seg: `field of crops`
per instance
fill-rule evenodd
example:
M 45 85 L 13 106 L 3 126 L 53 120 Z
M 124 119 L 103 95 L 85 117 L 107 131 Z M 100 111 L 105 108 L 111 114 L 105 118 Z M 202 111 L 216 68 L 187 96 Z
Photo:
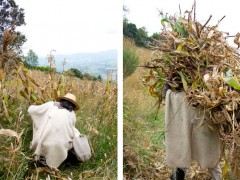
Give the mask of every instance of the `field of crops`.
M 8 45 L 13 40 L 14 36 L 10 31 L 5 33 L 5 39 L 1 45 L 0 64 L 0 119 L 0 139 L 1 143 L 0 150 L 0 179 L 85 179 L 89 178 L 102 179 L 116 179 L 117 175 L 117 85 L 109 79 L 105 82 L 81 80 L 77 78 L 65 76 L 54 72 L 44 73 L 40 71 L 31 71 L 25 68 L 16 54 L 8 49 Z M 32 122 L 30 116 L 26 113 L 30 104 L 41 104 L 48 101 L 55 100 L 56 96 L 64 95 L 68 92 L 75 94 L 80 108 L 76 113 L 77 117 L 76 127 L 81 133 L 86 134 L 89 140 L 92 152 L 92 158 L 88 161 L 80 164 L 78 163 L 72 164 L 64 163 L 59 167 L 59 171 L 55 171 L 37 164 L 34 160 L 31 152 L 29 148 L 32 137 Z

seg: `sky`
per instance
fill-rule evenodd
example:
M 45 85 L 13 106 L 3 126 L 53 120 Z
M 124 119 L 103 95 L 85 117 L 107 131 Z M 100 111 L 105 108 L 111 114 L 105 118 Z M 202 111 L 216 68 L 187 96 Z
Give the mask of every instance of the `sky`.
M 72 54 L 77 53 L 98 52 L 113 49 L 118 49 L 119 45 L 119 39 L 122 33 L 119 23 L 122 22 L 122 4 L 120 0 L 100 0 L 102 1 L 94 0 L 47 0 L 15 0 L 19 8 L 23 8 L 25 13 L 25 19 L 26 25 L 17 29 L 25 34 L 28 40 L 23 47 L 24 54 L 31 49 L 39 56 L 45 56 L 50 53 L 51 50 L 56 50 L 56 54 Z
M 180 5 L 182 13 L 186 10 L 191 10 L 194 0 L 123 0 L 123 4 L 129 9 L 129 13 L 125 14 L 129 22 L 135 23 L 138 28 L 142 27 L 146 27 L 149 36 L 156 32 L 160 32 L 162 27 L 160 22 L 161 18 L 159 15 L 158 10 L 162 10 L 164 13 L 168 13 L 173 16 L 174 14 L 179 15 L 179 5 Z M 229 1 L 221 0 L 196 0 L 196 18 L 200 23 L 204 24 L 208 19 L 211 14 L 212 18 L 208 25 L 215 25 L 224 15 L 226 16 L 220 24 L 219 26 L 219 30 L 230 33 L 230 35 L 235 35 L 240 31 L 239 10 L 240 0 L 227 0 Z M 229 38 L 228 37 L 229 41 L 233 41 L 233 38 Z

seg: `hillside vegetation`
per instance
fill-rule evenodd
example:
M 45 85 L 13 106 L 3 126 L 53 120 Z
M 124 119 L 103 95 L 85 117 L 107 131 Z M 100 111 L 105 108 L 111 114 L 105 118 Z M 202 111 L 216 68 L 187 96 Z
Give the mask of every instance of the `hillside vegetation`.
M 149 95 L 149 87 L 144 85 L 143 77 L 148 75 L 148 72 L 142 67 L 138 67 L 135 72 L 124 80 L 124 107 L 123 105 L 124 111 L 124 177 L 126 180 L 131 179 L 169 179 L 172 170 L 166 166 L 165 157 L 165 149 L 164 138 L 165 134 L 164 125 L 164 105 L 159 109 L 157 102 L 159 100 Z M 194 162 L 187 172 L 187 179 L 211 179 L 210 173 L 205 169 L 200 169 L 198 163 Z M 140 62 L 140 66 L 151 59 L 152 51 L 148 49 L 137 47 L 128 41 L 124 41 L 124 47 L 130 47 L 135 50 L 136 55 L 139 57 Z M 222 158 L 220 165 L 222 169 L 224 179 L 234 179 L 228 163 Z
M 0 120 L 0 140 L 1 144 L 0 149 L 0 179 L 87 179 L 91 178 L 96 179 L 116 179 L 117 175 L 117 86 L 109 79 L 105 82 L 82 80 L 78 78 L 58 74 L 52 71 L 48 73 L 40 71 L 26 69 L 21 62 L 21 59 L 12 51 L 7 48 L 8 44 L 13 39 L 11 31 L 7 31 L 5 35 L 9 41 L 4 41 L 2 46 L 0 57 L 0 62 L 6 62 L 0 68 Z M 64 96 L 68 91 L 76 95 L 80 108 L 76 113 L 77 117 L 76 127 L 81 133 L 86 134 L 89 140 L 92 152 L 92 157 L 88 162 L 71 164 L 65 162 L 59 167 L 59 171 L 54 171 L 35 162 L 32 155 L 33 153 L 29 148 L 32 137 L 32 122 L 27 112 L 29 105 L 34 104 L 41 104 L 48 101 L 55 100 L 57 96 Z
M 163 112 L 161 109 L 157 115 L 157 108 L 155 108 L 156 99 L 155 99 L 149 95 L 148 88 L 144 86 L 142 82 L 142 78 L 146 73 L 144 69 L 140 67 L 138 67 L 135 72 L 124 80 L 124 123 L 124 179 L 154 179 L 162 177 L 163 179 L 168 177 L 168 171 L 166 171 L 166 167 L 164 165 L 164 158 L 163 153 L 164 149 L 163 142 L 164 135 L 163 122 Z M 135 52 L 138 56 L 140 61 L 140 65 L 144 64 L 144 62 L 148 60 L 152 52 L 148 49 L 136 47 L 135 45 L 131 43 L 128 40 L 123 42 L 125 47 L 136 49 Z

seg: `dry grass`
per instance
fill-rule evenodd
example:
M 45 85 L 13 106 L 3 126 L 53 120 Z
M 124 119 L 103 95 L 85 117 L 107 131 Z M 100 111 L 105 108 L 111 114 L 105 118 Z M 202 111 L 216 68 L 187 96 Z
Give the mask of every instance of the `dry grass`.
M 164 164 L 164 149 L 163 140 L 164 136 L 163 123 L 163 114 L 162 110 L 157 116 L 156 114 L 157 112 L 154 106 L 157 100 L 150 96 L 147 88 L 142 83 L 141 77 L 145 74 L 144 69 L 139 67 L 132 75 L 124 80 L 124 149 L 124 179 L 153 179 L 160 178 L 165 179 L 169 176 L 169 171 Z M 142 64 L 148 60 L 151 55 L 151 51 L 147 50 L 143 48 L 132 47 L 136 49 L 136 53 L 140 59 L 140 64 Z
M 88 136 L 91 145 L 93 156 L 89 161 L 77 166 L 67 167 L 63 164 L 60 168 L 60 172 L 57 173 L 47 168 L 43 168 L 36 166 L 31 158 L 32 153 L 29 149 L 29 145 L 32 135 L 32 126 L 30 117 L 27 115 L 26 111 L 29 106 L 24 98 L 16 95 L 21 88 L 16 86 L 13 79 L 8 81 L 10 85 L 6 88 L 7 92 L 11 92 L 12 97 L 8 103 L 7 107 L 10 112 L 18 113 L 22 111 L 21 119 L 17 120 L 12 118 L 13 116 L 10 114 L 11 124 L 6 120 L 0 123 L 1 127 L 11 129 L 18 133 L 23 131 L 20 143 L 12 138 L 7 138 L 4 136 L 0 136 L 1 140 L 7 142 L 2 145 L 0 155 L 1 159 L 0 164 L 0 179 L 7 177 L 15 179 L 20 179 L 25 178 L 34 179 L 38 176 L 43 178 L 49 176 L 56 179 L 63 179 L 68 177 L 74 179 L 81 177 L 83 179 L 91 177 L 96 177 L 102 179 L 115 179 L 117 175 L 117 163 L 116 159 L 117 155 L 117 106 L 116 102 L 117 96 L 117 91 L 116 84 L 104 83 L 93 81 L 80 80 L 75 78 L 65 77 L 64 77 L 67 83 L 73 85 L 71 92 L 76 95 L 81 109 L 77 113 L 77 121 L 76 126 L 80 131 Z M 34 71 L 30 73 L 34 79 L 38 79 L 38 83 L 42 85 L 46 84 L 49 76 L 39 71 Z M 54 75 L 53 82 L 61 77 L 58 75 Z M 9 153 L 11 150 L 5 147 L 15 149 L 15 152 Z M 16 150 L 18 145 L 22 146 Z
M 156 115 L 157 107 L 153 108 L 157 100 L 157 99 L 150 96 L 148 88 L 143 85 L 141 78 L 147 72 L 142 68 L 138 68 L 131 76 L 125 79 L 124 84 L 124 179 L 169 179 L 172 170 L 166 166 L 165 159 L 164 132 L 164 107 L 161 108 L 157 116 Z M 193 162 L 191 167 L 187 171 L 187 179 L 211 179 L 210 173 L 206 170 L 201 170 L 199 166 L 196 162 Z M 137 48 L 136 51 L 140 59 L 140 65 L 148 61 L 152 53 L 151 51 L 143 48 Z M 225 179 L 233 179 L 229 166 L 225 166 L 224 158 L 219 164 L 222 168 L 225 175 Z
M 104 83 L 93 81 L 80 80 L 75 78 L 68 77 L 64 77 L 67 83 L 73 85 L 71 92 L 76 95 L 81 109 L 77 113 L 77 121 L 76 126 L 80 131 L 88 136 L 91 145 L 93 156 L 89 161 L 77 166 L 70 167 L 60 166 L 60 173 L 54 172 L 47 168 L 41 168 L 35 165 L 31 157 L 32 153 L 29 149 L 29 144 L 31 140 L 32 132 L 32 126 L 30 117 L 27 115 L 26 111 L 29 106 L 25 98 L 16 95 L 21 88 L 16 86 L 13 79 L 9 81 L 10 85 L 6 88 L 7 92 L 11 92 L 8 97 L 13 96 L 8 103 L 7 107 L 10 113 L 11 112 L 17 113 L 22 112 L 21 119 L 17 120 L 11 118 L 14 117 L 10 114 L 11 123 L 5 120 L 6 121 L 0 123 L 1 127 L 11 129 L 18 133 L 23 131 L 20 143 L 12 138 L 7 138 L 4 136 L 0 136 L 1 140 L 7 142 L 2 145 L 0 156 L 6 158 L 1 158 L 0 179 L 7 177 L 17 179 L 27 178 L 34 179 L 38 176 L 43 178 L 48 176 L 63 179 L 69 177 L 73 179 L 80 177 L 83 179 L 91 177 L 97 177 L 103 179 L 113 179 L 117 177 L 116 173 L 117 163 L 116 159 L 117 155 L 117 106 L 116 102 L 117 96 L 117 91 L 116 84 Z M 30 73 L 35 80 L 38 76 L 38 83 L 42 85 L 46 84 L 49 76 L 39 71 L 34 71 Z M 11 153 L 6 147 L 13 147 L 16 151 Z M 57 80 L 61 77 L 58 75 L 54 75 Z M 21 145 L 21 147 L 16 150 L 17 145 Z
M 66 76 L 62 76 L 56 73 L 47 74 L 40 71 L 30 71 L 26 69 L 20 64 L 14 63 L 7 72 L 5 63 L 5 69 L 0 66 L 0 90 L 0 143 L 0 179 L 93 179 L 117 179 L 117 89 L 117 85 L 108 81 L 104 83 L 93 81 L 88 81 Z M 33 152 L 29 148 L 32 137 L 32 123 L 31 119 L 27 113 L 27 110 L 30 104 L 35 103 L 40 104 L 50 100 L 54 100 L 57 96 L 66 94 L 67 92 L 71 92 L 76 95 L 80 108 L 77 112 L 77 119 L 76 126 L 80 132 L 87 135 L 89 140 L 92 151 L 92 157 L 89 161 L 79 164 L 71 165 L 64 163 L 59 167 L 59 171 L 52 170 L 47 167 L 43 167 L 35 162 L 32 157 Z M 7 42 L 3 42 L 3 44 L 0 48 L 0 58 L 1 64 L 3 59 L 7 62 L 14 60 L 19 61 L 19 59 L 15 53 L 7 49 Z

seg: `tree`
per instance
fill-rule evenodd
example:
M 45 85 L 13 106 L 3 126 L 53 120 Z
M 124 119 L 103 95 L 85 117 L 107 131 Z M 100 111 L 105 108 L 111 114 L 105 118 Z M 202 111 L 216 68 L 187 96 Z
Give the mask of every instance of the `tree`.
M 137 38 L 137 32 L 138 30 L 135 24 L 131 23 L 128 23 L 127 19 L 126 21 L 125 19 L 123 26 L 123 35 L 124 35 L 130 38 L 135 39 Z
M 21 50 L 22 49 L 20 49 L 24 42 L 26 42 L 26 38 L 25 35 L 21 34 L 21 32 L 15 30 L 16 28 L 16 26 L 20 26 L 25 25 L 24 14 L 24 9 L 18 7 L 14 0 L 1 0 L 0 3 L 0 43 L 2 44 L 3 39 L 3 35 L 4 31 L 10 28 L 14 31 L 17 36 L 9 47 L 12 50 L 18 51 L 20 54 Z
M 160 36 L 160 33 L 158 32 L 156 32 L 152 34 L 151 38 L 157 40 L 158 40 Z
M 97 80 L 101 82 L 102 82 L 102 78 L 100 74 L 97 76 Z
M 36 53 L 31 49 L 30 49 L 26 57 L 24 57 L 24 61 L 27 65 L 34 66 L 34 67 L 38 65 L 38 57 Z
M 145 27 L 142 27 L 138 29 L 136 38 L 135 39 L 136 45 L 140 46 L 141 47 L 147 47 L 148 37 L 148 32 L 147 32 Z
M 135 42 L 137 46 L 143 47 L 147 47 L 148 39 L 149 39 L 148 34 L 148 32 L 147 32 L 145 27 L 137 28 L 135 24 L 131 23 L 128 23 L 128 20 L 125 18 L 123 22 L 123 35 L 129 38 L 134 39 Z
M 82 72 L 75 68 L 69 68 L 71 69 L 67 70 L 67 74 L 69 74 L 69 75 L 77 77 L 81 79 L 83 78 L 83 76 Z

